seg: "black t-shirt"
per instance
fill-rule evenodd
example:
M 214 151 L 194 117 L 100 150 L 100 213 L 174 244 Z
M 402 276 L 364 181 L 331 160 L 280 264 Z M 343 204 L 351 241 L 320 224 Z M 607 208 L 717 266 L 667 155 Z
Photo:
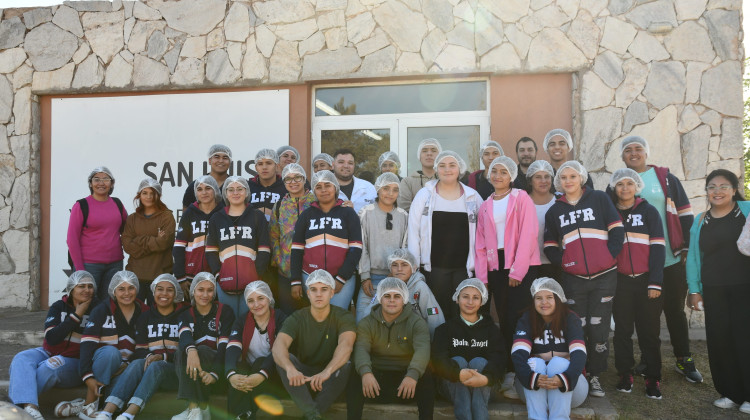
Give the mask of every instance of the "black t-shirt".
M 469 249 L 469 225 L 467 213 L 438 211 L 433 211 L 432 218 L 432 239 L 430 259 L 432 267 L 451 269 L 458 269 L 466 267 Z
M 700 249 L 703 253 L 703 260 L 701 268 L 701 276 L 704 286 L 725 286 L 746 284 L 750 283 L 750 257 L 744 255 L 739 252 L 736 242 L 740 235 L 746 219 L 736 204 L 734 209 L 727 215 L 719 218 L 712 217 L 708 210 L 701 227 L 699 243 Z
M 519 189 L 526 190 L 527 185 L 528 185 L 526 177 L 526 174 L 522 171 L 520 167 L 518 167 L 518 173 L 516 178 L 513 183 L 513 187 Z
M 340 185 L 340 190 L 346 195 L 349 200 L 351 200 L 352 195 L 353 191 L 354 183 L 353 181 L 346 185 Z

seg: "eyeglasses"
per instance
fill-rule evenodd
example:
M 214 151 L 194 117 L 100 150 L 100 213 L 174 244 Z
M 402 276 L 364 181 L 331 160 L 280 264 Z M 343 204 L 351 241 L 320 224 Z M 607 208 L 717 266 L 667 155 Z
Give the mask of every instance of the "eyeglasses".
M 93 178 L 92 179 L 92 183 L 109 183 L 113 180 L 110 178 L 103 178 L 95 177 Z
M 304 181 L 304 177 L 300 176 L 297 176 L 293 177 L 288 177 L 284 179 L 284 183 L 287 184 L 296 183 L 300 183 Z
M 393 221 L 393 216 L 391 213 L 387 213 L 386 216 L 386 230 L 392 230 L 393 228 L 393 224 L 392 219 Z
M 229 194 L 241 193 L 245 191 L 245 189 L 243 188 L 227 188 L 226 191 Z
M 713 185 L 706 187 L 706 191 L 710 193 L 717 192 L 717 191 L 726 192 L 733 188 L 732 187 L 731 185 L 720 185 L 718 186 Z

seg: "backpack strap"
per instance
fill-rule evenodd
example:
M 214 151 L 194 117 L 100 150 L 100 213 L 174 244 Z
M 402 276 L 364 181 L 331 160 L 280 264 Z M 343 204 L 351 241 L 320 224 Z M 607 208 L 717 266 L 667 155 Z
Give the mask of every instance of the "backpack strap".
M 121 216 L 124 210 L 124 206 L 120 199 L 116 197 L 111 197 L 117 206 L 119 211 L 120 216 Z M 124 219 L 121 223 L 120 229 L 120 233 L 123 233 L 125 225 Z
M 78 203 L 82 213 L 83 221 L 82 225 L 84 228 L 87 227 L 87 220 L 89 212 L 89 207 L 88 202 L 85 197 L 76 201 Z

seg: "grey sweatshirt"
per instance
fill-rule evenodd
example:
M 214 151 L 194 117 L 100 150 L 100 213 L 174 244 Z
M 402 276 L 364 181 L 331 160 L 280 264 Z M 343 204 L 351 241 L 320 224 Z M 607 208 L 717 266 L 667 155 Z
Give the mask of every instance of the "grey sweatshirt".
M 362 231 L 362 255 L 359 262 L 359 273 L 363 281 L 371 278 L 371 274 L 390 275 L 390 267 L 388 263 L 388 257 L 396 248 L 405 248 L 407 244 L 407 233 L 408 213 L 402 209 L 396 207 L 389 213 L 393 215 L 391 231 L 386 229 L 386 221 L 387 213 L 381 210 L 376 202 L 365 206 L 360 210 L 359 214 Z
M 397 201 L 399 208 L 403 209 L 408 213 L 410 209 L 411 203 L 419 190 L 429 181 L 437 178 L 437 173 L 436 171 L 433 177 L 428 177 L 422 174 L 421 171 L 415 171 L 414 173 L 402 179 L 399 188 L 399 196 Z

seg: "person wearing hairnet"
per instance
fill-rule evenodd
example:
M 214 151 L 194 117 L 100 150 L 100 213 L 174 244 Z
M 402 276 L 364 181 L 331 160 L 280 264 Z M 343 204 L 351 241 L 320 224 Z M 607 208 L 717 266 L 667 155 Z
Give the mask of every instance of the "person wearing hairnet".
M 191 306 L 184 302 L 184 295 L 175 277 L 171 274 L 162 274 L 152 281 L 149 287 L 154 298 L 149 310 L 139 316 L 136 328 L 135 350 L 129 359 L 130 363 L 122 374 L 122 378 L 116 382 L 105 402 L 104 410 L 100 411 L 97 418 L 110 417 L 116 411 L 125 410 L 114 420 L 131 420 L 144 409 L 147 402 L 158 390 L 178 390 L 178 380 L 174 362 L 179 336 L 179 316 Z M 218 378 L 212 375 L 209 380 L 215 382 Z
M 690 228 L 695 220 L 691 205 L 681 181 L 665 167 L 654 166 L 647 163 L 650 152 L 649 143 L 645 138 L 638 136 L 628 136 L 620 142 L 621 158 L 627 167 L 634 170 L 640 175 L 644 185 L 639 195 L 653 205 L 659 213 L 665 237 L 666 254 L 663 273 L 662 306 L 676 362 L 675 367 L 690 383 L 703 383 L 703 377 L 696 368 L 690 349 L 687 318 L 685 312 L 685 303 L 687 295 L 686 268 L 685 261 L 690 240 Z M 643 359 L 636 368 L 636 372 L 642 374 L 647 366 Z
M 312 161 L 313 169 L 313 173 L 317 173 L 321 170 L 333 171 L 333 157 L 326 153 L 319 153 L 314 157 Z
M 357 214 L 363 207 L 368 204 L 374 203 L 377 194 L 373 185 L 366 180 L 354 176 L 354 172 L 356 165 L 356 158 L 353 151 L 346 149 L 339 149 L 333 155 L 334 161 L 333 166 L 333 170 L 339 185 L 338 194 L 338 198 L 343 200 L 343 206 L 348 207 L 352 207 Z
M 230 147 L 220 144 L 213 144 L 208 151 L 208 158 L 207 162 L 210 169 L 209 175 L 216 180 L 220 193 L 223 189 L 224 183 L 228 176 L 228 172 L 232 163 L 232 153 Z M 187 186 L 182 200 L 183 210 L 196 201 L 195 188 L 195 179 Z
M 343 201 L 337 198 L 339 194 L 339 186 L 336 176 L 329 171 L 324 170 L 314 174 L 311 181 L 316 200 L 312 205 L 299 216 L 294 230 L 291 257 L 291 273 L 292 297 L 299 300 L 302 295 L 302 284 L 310 273 L 318 269 L 325 270 L 335 277 L 334 296 L 331 300 L 331 304 L 347 310 L 354 294 L 355 284 L 355 272 L 362 253 L 362 232 L 359 218 L 352 208 L 342 206 Z
M 294 402 L 299 407 L 306 419 L 319 419 L 344 390 L 348 383 L 351 367 L 350 357 L 356 336 L 356 328 L 354 316 L 348 311 L 330 303 L 334 295 L 335 280 L 327 271 L 319 269 L 310 273 L 306 280 L 306 291 L 311 306 L 296 311 L 285 320 L 272 348 L 273 357 L 282 383 Z
M 422 139 L 417 148 L 417 155 L 422 168 L 402 179 L 399 192 L 398 206 L 409 212 L 412 201 L 419 190 L 423 188 L 428 181 L 437 179 L 437 173 L 434 167 L 435 159 L 442 151 L 442 147 L 438 140 L 433 138 Z
M 280 147 L 275 151 L 278 157 L 278 162 L 276 170 L 276 175 L 281 175 L 282 171 L 288 164 L 293 163 L 299 163 L 300 155 L 297 149 L 289 145 L 285 145 Z
M 262 212 L 249 206 L 249 185 L 243 177 L 233 176 L 225 180 L 224 197 L 226 207 L 211 217 L 206 242 L 206 255 L 211 271 L 215 275 L 218 285 L 217 292 L 220 303 L 230 306 L 237 317 L 244 317 L 248 310 L 242 295 L 246 285 L 261 278 L 267 269 L 270 258 L 270 244 L 268 224 Z
M 66 388 L 80 386 L 82 382 L 79 374 L 80 340 L 90 313 L 96 304 L 96 284 L 92 275 L 85 271 L 75 271 L 68 279 L 64 296 L 50 306 L 44 325 L 44 339 L 42 347 L 33 348 L 19 352 L 12 359 L 9 369 L 10 378 L 8 392 L 8 398 L 36 420 L 43 420 L 42 414 L 39 409 L 38 395 L 55 387 Z M 72 401 L 64 401 L 56 405 L 54 412 L 57 417 L 75 416 L 83 409 L 84 399 L 80 398 Z
M 581 319 L 568 307 L 566 297 L 562 287 L 554 279 L 543 277 L 535 280 L 530 288 L 534 303 L 520 318 L 515 330 L 511 356 L 517 372 L 515 386 L 520 396 L 525 400 L 529 419 L 566 419 L 570 417 L 570 411 L 584 402 L 588 391 L 588 385 L 582 373 L 587 360 L 587 353 Z
M 277 336 L 286 318 L 283 311 L 274 309 L 275 301 L 269 285 L 262 281 L 256 281 L 246 286 L 244 296 L 249 311 L 245 318 L 239 318 L 235 321 L 227 348 L 225 363 L 225 374 L 230 384 L 228 389 L 227 410 L 231 416 L 241 419 L 255 419 L 260 407 L 256 402 L 257 395 L 270 394 L 279 397 L 278 377 L 271 351 Z M 288 164 L 284 169 L 290 168 Z
M 254 160 L 255 166 L 256 176 L 248 180 L 250 199 L 250 206 L 259 210 L 264 213 L 266 220 L 270 220 L 273 207 L 287 191 L 280 175 L 277 175 L 276 170 L 279 161 L 279 157 L 273 149 L 262 149 L 257 152 Z M 286 153 L 292 153 L 290 150 Z
M 176 223 L 173 214 L 161 200 L 162 187 L 154 178 L 145 178 L 140 184 L 134 200 L 135 212 L 128 216 L 122 236 L 123 247 L 129 256 L 126 269 L 135 273 L 141 283 L 139 291 L 139 298 L 149 304 L 153 304 L 152 297 L 148 286 L 154 278 L 163 273 L 171 273 L 173 268 L 172 248 L 174 244 Z
M 537 239 L 538 247 L 540 251 L 540 265 L 537 273 L 541 277 L 550 277 L 559 281 L 561 278 L 561 267 L 551 263 L 543 251 L 544 247 L 545 216 L 550 207 L 555 203 L 556 197 L 553 193 L 552 185 L 553 181 L 554 171 L 550 163 L 544 160 L 536 160 L 528 166 L 526 174 L 527 182 L 526 190 L 533 202 L 535 207 L 539 227 Z
M 568 161 L 561 165 L 554 179 L 556 189 L 565 193 L 548 210 L 545 217 L 544 252 L 551 262 L 562 267 L 562 282 L 568 296 L 570 308 L 582 318 L 589 356 L 585 370 L 590 374 L 590 395 L 603 398 L 604 393 L 598 376 L 607 369 L 608 345 L 613 301 L 617 284 L 617 257 L 623 248 L 624 232 L 622 221 L 614 205 L 605 192 L 594 190 L 584 185 L 589 173 L 578 161 Z
M 292 298 L 291 269 L 291 262 L 292 242 L 296 223 L 301 213 L 311 206 L 316 197 L 308 187 L 307 179 L 305 170 L 300 164 L 293 163 L 286 166 L 282 172 L 282 177 L 287 193 L 275 205 L 271 215 L 269 233 L 272 249 L 271 266 L 270 270 L 276 270 L 278 278 L 277 284 L 279 308 L 285 313 L 290 313 L 307 305 L 302 292 Z
M 123 377 L 122 373 L 128 365 L 136 347 L 136 324 L 140 315 L 149 309 L 137 296 L 140 283 L 136 275 L 130 271 L 122 270 L 114 274 L 108 288 L 108 298 L 100 303 L 91 311 L 88 322 L 85 326 L 81 340 L 79 373 L 87 388 L 87 393 L 83 407 L 77 416 L 82 419 L 96 419 L 99 397 L 105 395 L 100 388 L 113 386 Z
M 187 408 L 171 419 L 175 420 L 211 419 L 208 405 L 210 395 L 218 390 L 210 385 L 224 374 L 224 356 L 235 319 L 234 314 L 230 307 L 215 301 L 217 287 L 214 276 L 208 272 L 201 272 L 196 274 L 190 286 L 189 294 L 191 305 L 189 309 L 182 312 L 178 319 L 179 331 L 179 346 L 175 354 L 175 363 L 179 385 L 177 397 L 187 402 Z
M 615 353 L 615 365 L 620 379 L 616 387 L 618 391 L 629 393 L 633 387 L 634 364 L 632 336 L 635 328 L 646 365 L 646 394 L 649 398 L 661 399 L 660 383 L 661 379 L 660 328 L 660 316 L 662 308 L 661 292 L 662 288 L 665 251 L 664 235 L 658 211 L 644 199 L 637 197 L 644 185 L 643 181 L 636 171 L 624 167 L 612 173 L 608 189 L 623 222 L 625 233 L 625 242 L 622 250 L 617 257 L 617 281 L 616 298 L 613 305 L 613 316 L 615 323 L 615 332 L 613 342 Z
M 499 143 L 491 140 L 482 145 L 480 149 L 480 155 L 484 168 L 467 175 L 462 181 L 463 183 L 476 190 L 482 198 L 482 200 L 486 200 L 494 190 L 494 188 L 489 180 L 489 168 L 494 159 L 501 156 L 505 156 L 503 150 Z
M 483 281 L 471 277 L 461 282 L 456 289 L 453 298 L 459 308 L 459 313 L 437 328 L 432 346 L 432 363 L 435 373 L 439 377 L 438 390 L 448 399 L 453 402 L 456 419 L 477 420 L 489 418 L 488 405 L 492 387 L 503 375 L 507 350 L 500 330 L 490 316 L 483 316 L 479 309 L 488 302 L 489 296 Z
M 520 189 L 528 191 L 527 186 L 527 173 L 531 164 L 537 160 L 537 154 L 538 150 L 536 142 L 531 137 L 521 137 L 516 143 L 515 148 L 518 166 L 518 175 L 514 181 L 514 187 Z
M 362 256 L 359 263 L 359 269 L 361 284 L 356 303 L 356 318 L 358 322 L 369 314 L 369 305 L 373 300 L 375 290 L 379 281 L 388 276 L 390 269 L 388 262 L 388 256 L 395 249 L 406 247 L 408 213 L 395 205 L 399 194 L 399 179 L 394 173 L 385 172 L 376 179 L 375 186 L 378 195 L 375 203 L 367 205 L 360 210 L 359 215 L 362 228 Z
M 499 156 L 488 165 L 489 175 L 494 191 L 480 207 L 478 217 L 475 248 L 476 256 L 475 267 L 476 275 L 487 287 L 493 298 L 497 315 L 499 319 L 506 347 L 506 355 L 509 355 L 513 329 L 522 310 L 532 303 L 528 292 L 532 282 L 537 276 L 537 272 L 540 261 L 537 240 L 539 227 L 533 202 L 525 191 L 513 188 L 513 182 L 517 175 L 517 166 L 513 160 L 506 156 Z M 518 398 L 512 386 L 514 370 L 509 356 L 506 361 L 507 374 L 504 381 L 505 396 L 509 398 Z M 485 313 L 490 314 L 488 306 Z
M 382 174 L 389 172 L 395 174 L 398 178 L 400 183 L 401 179 L 399 172 L 401 167 L 401 163 L 399 157 L 395 152 L 391 151 L 386 151 L 379 156 L 378 162 L 378 166 Z
M 420 419 L 432 419 L 434 406 L 434 388 L 432 376 L 427 366 L 430 359 L 430 337 L 428 327 L 423 318 L 408 307 L 409 299 L 409 292 L 403 280 L 387 276 L 378 285 L 376 295 L 377 304 L 366 317 L 359 322 L 353 356 L 354 365 L 347 394 L 347 420 L 361 419 L 365 400 L 383 403 L 406 402 L 412 399 L 416 400 Z
M 458 308 L 451 298 L 456 287 L 462 280 L 473 276 L 475 237 L 478 210 L 482 202 L 481 198 L 475 190 L 460 183 L 459 176 L 467 169 L 464 160 L 454 151 L 443 151 L 436 157 L 434 167 L 440 179 L 429 181 L 415 196 L 410 209 L 408 227 L 408 249 L 415 256 L 417 264 L 425 275 L 427 282 L 445 313 L 446 320 L 451 318 Z
M 569 160 L 569 156 L 573 149 L 573 141 L 570 133 L 563 129 L 553 129 L 547 133 L 543 142 L 543 148 L 550 158 L 550 163 L 553 168 L 553 176 L 556 174 L 562 164 Z M 593 180 L 590 176 L 584 181 L 587 188 L 594 189 Z M 557 190 L 558 193 L 562 194 L 562 191 Z
M 114 188 L 115 180 L 111 171 L 103 166 L 93 168 L 88 177 L 88 184 L 91 195 L 76 202 L 71 210 L 67 234 L 67 244 L 69 252 L 69 262 L 73 271 L 87 271 L 94 277 L 98 292 L 98 299 L 103 300 L 107 298 L 108 285 L 115 272 L 123 269 L 123 261 L 124 257 L 121 237 L 128 214 L 120 200 L 111 196 Z

